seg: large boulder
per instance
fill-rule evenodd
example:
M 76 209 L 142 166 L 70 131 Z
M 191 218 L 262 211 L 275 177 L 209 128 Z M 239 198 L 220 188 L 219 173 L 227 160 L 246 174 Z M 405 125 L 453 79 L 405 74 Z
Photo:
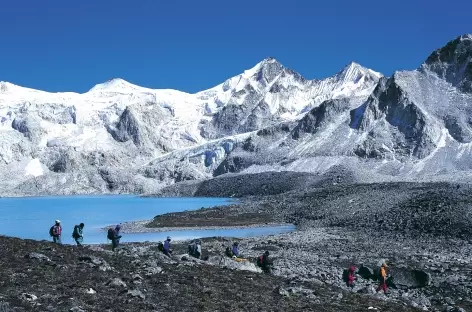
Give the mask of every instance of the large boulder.
M 390 269 L 390 273 L 393 277 L 393 282 L 397 288 L 419 288 L 429 286 L 431 283 L 431 275 L 424 271 L 416 269 L 412 269 L 404 267 L 394 267 Z
M 361 266 L 358 271 L 358 274 L 364 279 L 374 279 L 375 277 L 374 271 L 372 268 L 365 266 L 361 265 Z
M 239 262 L 232 258 L 227 257 L 223 256 L 214 256 L 216 257 L 211 257 L 208 259 L 208 263 L 236 270 L 250 271 L 253 272 L 261 273 L 262 271 L 260 268 L 255 265 L 255 263 L 248 261 L 250 260 L 245 261 L 241 261 Z

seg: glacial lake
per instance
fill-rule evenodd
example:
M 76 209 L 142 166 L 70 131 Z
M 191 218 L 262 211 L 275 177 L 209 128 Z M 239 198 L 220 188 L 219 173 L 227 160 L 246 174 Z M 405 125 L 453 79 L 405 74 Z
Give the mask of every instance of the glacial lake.
M 83 222 L 85 226 L 84 231 L 84 244 L 103 244 L 107 242 L 105 227 L 130 221 L 149 220 L 157 215 L 172 212 L 177 212 L 230 204 L 234 200 L 222 198 L 151 198 L 123 195 L 109 195 L 105 196 L 66 196 L 46 197 L 0 198 L 0 235 L 39 240 L 50 240 L 49 229 L 57 218 L 61 220 L 63 229 L 62 240 L 65 245 L 74 243 L 71 236 L 74 225 Z M 183 240 L 197 238 L 218 236 L 245 237 L 269 235 L 293 231 L 295 227 L 291 225 L 282 225 L 269 227 L 234 229 L 204 230 L 191 230 L 147 233 L 124 233 L 121 242 L 159 241 L 170 235 L 175 240 Z

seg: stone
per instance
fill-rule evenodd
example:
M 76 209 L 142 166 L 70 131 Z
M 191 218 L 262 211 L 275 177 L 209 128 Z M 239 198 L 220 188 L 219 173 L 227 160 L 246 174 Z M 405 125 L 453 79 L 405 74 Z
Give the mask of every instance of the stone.
M 423 295 L 419 295 L 418 297 L 412 299 L 412 301 L 416 303 L 420 306 L 424 306 L 428 307 L 432 305 L 431 304 L 430 300 Z
M 97 292 L 92 288 L 90 288 L 85 291 L 87 294 L 96 294 Z
M 132 277 L 133 280 L 143 280 L 143 277 L 142 276 L 138 274 L 134 274 Z
M 77 306 L 71 308 L 70 307 L 69 312 L 87 312 L 81 308 Z
M 20 299 L 22 299 L 22 300 L 30 302 L 35 301 L 39 298 L 35 295 L 33 294 L 23 293 L 20 295 Z
M 112 270 L 112 267 L 107 264 L 102 264 L 104 265 L 101 265 L 98 267 L 99 271 L 108 271 Z
M 358 270 L 358 275 L 359 275 L 364 279 L 373 279 L 375 276 L 374 271 L 372 268 L 365 266 L 361 265 L 361 266 Z
M 284 288 L 279 286 L 275 289 L 276 293 L 277 293 L 282 296 L 289 297 L 290 295 L 289 291 Z
M 79 257 L 79 261 L 80 261 L 91 264 L 89 265 L 93 267 L 99 267 L 97 268 L 101 271 L 109 271 L 113 269 L 104 259 L 98 257 L 92 256 L 86 256 L 88 255 Z
M 107 285 L 112 287 L 119 288 L 127 288 L 127 284 L 125 282 L 118 278 L 115 278 L 113 279 L 107 283 Z
M 145 299 L 145 295 L 139 290 L 137 289 L 133 290 L 128 290 L 127 295 L 131 297 Z
M 49 262 L 51 261 L 48 257 L 43 254 L 34 252 L 33 252 L 26 255 L 25 254 L 25 258 L 31 259 L 35 259 L 37 260 Z
M 163 272 L 163 269 L 160 267 L 147 267 L 145 270 L 145 275 L 147 276 L 159 274 Z

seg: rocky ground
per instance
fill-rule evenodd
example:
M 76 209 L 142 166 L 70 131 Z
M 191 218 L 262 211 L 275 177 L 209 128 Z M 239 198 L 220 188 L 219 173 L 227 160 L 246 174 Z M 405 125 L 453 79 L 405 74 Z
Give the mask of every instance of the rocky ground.
M 211 257 L 208 261 L 193 261 L 184 255 L 168 258 L 157 251 L 155 244 L 137 244 L 125 245 L 115 253 L 98 246 L 86 247 L 82 250 L 75 250 L 70 246 L 58 246 L 51 243 L 0 237 L 0 311 L 162 311 L 364 311 L 370 310 L 391 311 L 416 311 L 402 302 L 386 302 L 382 297 L 359 295 L 319 281 L 306 281 L 259 273 L 253 263 L 241 264 L 219 255 L 218 247 L 230 242 L 221 239 L 205 240 L 205 254 Z M 176 245 L 174 254 L 184 253 L 186 244 Z
M 226 218 L 243 224 L 247 214 L 255 214 L 265 222 L 277 221 L 297 224 L 298 232 L 279 235 L 268 238 L 250 238 L 241 241 L 245 255 L 252 257 L 265 250 L 270 250 L 276 258 L 274 274 L 287 278 L 331 285 L 346 289 L 342 281 L 342 270 L 352 263 L 360 269 L 358 282 L 353 292 L 367 294 L 373 294 L 378 282 L 371 276 L 382 259 L 388 259 L 394 283 L 386 300 L 390 302 L 401 302 L 424 310 L 451 311 L 472 310 L 472 284 L 470 280 L 472 269 L 472 194 L 468 184 L 429 183 L 400 183 L 358 184 L 344 183 L 342 177 L 335 177 L 329 185 L 308 184 L 300 189 L 289 187 L 286 192 L 277 187 L 261 187 L 260 175 L 254 175 L 260 177 L 253 184 L 247 176 L 234 179 L 230 177 L 214 179 L 212 184 L 207 182 L 203 185 L 192 185 L 192 190 L 205 190 L 205 196 L 225 196 L 237 183 L 243 183 L 245 187 L 237 189 L 242 198 L 239 204 L 197 212 L 187 212 L 157 217 L 151 225 L 163 225 L 158 221 L 165 221 L 169 224 L 180 224 L 189 219 L 196 220 L 205 219 L 202 225 L 217 224 Z M 271 186 L 280 181 L 285 185 L 284 173 L 270 173 L 271 178 L 265 180 L 264 185 Z M 176 192 L 171 187 L 163 192 Z M 179 186 L 180 191 L 185 190 L 184 186 Z M 288 178 L 293 179 L 292 172 Z

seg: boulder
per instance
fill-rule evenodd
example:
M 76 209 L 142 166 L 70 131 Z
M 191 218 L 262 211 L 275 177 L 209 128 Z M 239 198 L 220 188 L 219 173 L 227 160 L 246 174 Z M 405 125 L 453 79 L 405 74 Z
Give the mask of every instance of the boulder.
M 238 262 L 228 257 L 221 256 L 219 257 L 212 257 L 207 261 L 211 264 L 217 265 L 228 268 L 237 270 L 241 270 L 255 272 L 260 273 L 263 271 L 253 263 L 249 261 L 246 261 Z
M 91 256 L 85 255 L 87 256 L 83 256 L 79 257 L 79 261 L 81 261 L 90 264 L 90 266 L 98 268 L 101 271 L 107 271 L 112 270 L 112 268 L 106 261 L 101 258 L 93 256 Z
M 50 258 L 49 258 L 43 254 L 34 252 L 33 252 L 26 255 L 25 254 L 25 258 L 30 259 L 34 259 L 36 260 L 49 262 L 51 261 Z
M 145 296 L 140 290 L 136 289 L 134 290 L 128 290 L 126 294 L 131 297 L 145 299 Z
M 280 286 L 275 289 L 274 288 L 274 292 L 279 294 L 280 295 L 285 297 L 289 297 L 290 295 L 288 290 Z
M 38 298 L 37 296 L 33 294 L 23 293 L 20 295 L 20 299 L 24 300 L 25 301 L 32 302 L 37 300 Z
M 118 278 L 115 278 L 111 280 L 107 283 L 108 286 L 116 288 L 127 288 L 127 284 L 125 282 Z
M 425 271 L 400 267 L 393 267 L 390 269 L 390 273 L 393 277 L 393 282 L 396 287 L 403 288 L 419 288 L 429 286 L 431 283 L 431 275 Z
M 160 267 L 147 267 L 144 272 L 145 275 L 148 276 L 155 275 L 163 272 L 163 269 Z
M 359 275 L 364 279 L 374 279 L 375 277 L 374 271 L 372 268 L 365 266 L 361 265 L 361 266 L 358 271 L 358 275 Z

